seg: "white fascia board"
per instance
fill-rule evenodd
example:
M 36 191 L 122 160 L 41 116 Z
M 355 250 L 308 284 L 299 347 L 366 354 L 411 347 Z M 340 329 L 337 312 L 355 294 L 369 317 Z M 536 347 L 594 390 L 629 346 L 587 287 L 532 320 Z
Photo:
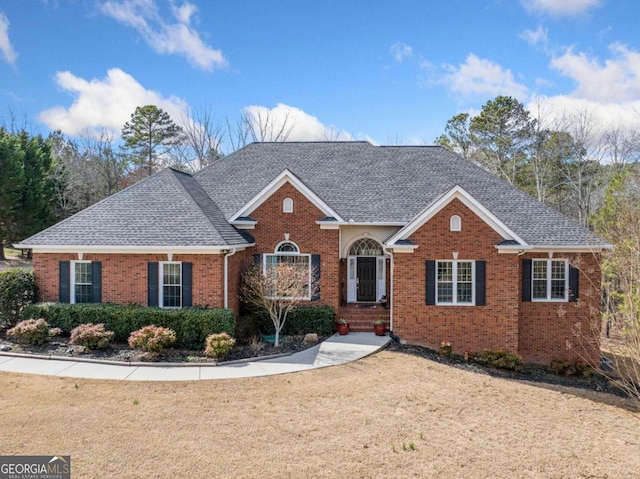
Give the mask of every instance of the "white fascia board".
M 75 254 L 80 252 L 84 253 L 117 254 L 165 254 L 169 253 L 176 254 L 218 254 L 233 249 L 241 251 L 256 244 L 254 243 L 246 245 L 202 246 L 120 246 L 98 245 L 85 246 L 81 245 L 40 245 L 20 244 L 14 245 L 20 249 L 32 249 L 34 253 L 71 253 Z
M 231 217 L 230 222 L 232 223 L 238 218 L 244 216 L 248 216 L 263 203 L 282 186 L 287 182 L 294 186 L 299 191 L 326 216 L 334 217 L 340 222 L 344 222 L 341 217 L 292 173 L 287 168 L 255 196 L 240 210 Z
M 395 222 L 363 222 L 347 221 L 349 222 L 342 223 L 342 225 L 349 226 L 392 226 L 401 227 L 407 225 L 407 221 L 399 222 L 401 221 Z
M 605 250 L 612 250 L 612 245 L 598 246 L 538 246 L 504 246 L 496 245 L 495 247 L 498 251 L 498 253 L 506 254 L 529 253 L 547 253 L 551 252 L 556 253 L 596 253 Z
M 407 239 L 453 200 L 457 199 L 461 202 L 489 226 L 506 240 L 514 240 L 526 246 L 526 242 L 508 227 L 471 195 L 460 186 L 456 185 L 420 213 L 410 222 L 393 236 L 389 240 L 387 244 L 392 246 L 396 241 Z
M 394 253 L 412 253 L 420 246 L 418 245 L 396 245 L 386 246 L 385 244 L 385 248 L 391 249 Z
M 334 222 L 315 221 L 317 222 L 315 223 L 319 225 L 321 230 L 339 230 L 340 228 L 340 224 L 335 222 Z
M 255 227 L 257 223 L 257 221 L 251 221 L 237 220 L 235 221 L 230 221 L 229 223 L 239 229 L 255 229 Z

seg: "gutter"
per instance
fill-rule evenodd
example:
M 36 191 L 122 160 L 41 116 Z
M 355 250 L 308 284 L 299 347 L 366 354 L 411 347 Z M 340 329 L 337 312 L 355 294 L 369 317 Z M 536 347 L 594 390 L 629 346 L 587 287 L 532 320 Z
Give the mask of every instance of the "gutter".
M 229 294 L 228 277 L 228 258 L 236 253 L 237 249 L 232 247 L 231 251 L 226 253 L 224 257 L 224 308 L 228 310 L 228 298 Z

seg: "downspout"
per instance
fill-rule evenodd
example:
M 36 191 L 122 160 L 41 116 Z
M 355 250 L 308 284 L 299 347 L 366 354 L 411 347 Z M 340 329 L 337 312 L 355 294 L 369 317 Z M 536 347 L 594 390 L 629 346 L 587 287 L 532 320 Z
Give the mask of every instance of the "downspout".
M 394 313 L 394 258 L 393 249 L 388 249 L 387 251 L 390 256 L 390 287 L 388 304 L 389 304 L 390 323 L 389 328 L 389 335 L 395 342 L 399 342 L 400 338 L 393 333 Z
M 224 257 L 224 308 L 228 310 L 228 295 L 229 291 L 228 280 L 228 258 L 236 253 L 236 248 L 233 248 L 230 252 L 226 253 Z

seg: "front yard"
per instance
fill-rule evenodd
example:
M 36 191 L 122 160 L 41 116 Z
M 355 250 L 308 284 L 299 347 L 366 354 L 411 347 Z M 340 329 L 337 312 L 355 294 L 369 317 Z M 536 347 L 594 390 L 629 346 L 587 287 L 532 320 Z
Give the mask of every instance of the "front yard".
M 140 383 L 83 380 L 2 373 L 0 377 L 0 450 L 3 455 L 71 454 L 73 478 L 113 477 L 324 478 L 432 477 L 461 478 L 565 478 L 570 477 L 637 478 L 640 470 L 640 414 L 624 408 L 624 400 L 615 396 L 591 391 L 502 379 L 453 367 L 416 356 L 386 350 L 365 359 L 342 366 L 279 376 L 223 381 L 176 383 Z

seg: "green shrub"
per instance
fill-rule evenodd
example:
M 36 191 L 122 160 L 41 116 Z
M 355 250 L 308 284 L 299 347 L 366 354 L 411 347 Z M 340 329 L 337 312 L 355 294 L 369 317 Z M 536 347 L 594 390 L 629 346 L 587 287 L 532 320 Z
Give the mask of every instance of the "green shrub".
M 453 356 L 453 348 L 450 342 L 446 342 L 444 341 L 440 343 L 440 346 L 438 352 L 439 355 L 445 357 L 449 357 L 449 358 Z
M 233 337 L 235 330 L 235 316 L 231 310 L 218 308 L 211 309 L 199 308 L 186 308 L 174 310 L 161 309 L 156 307 L 150 308 L 139 306 L 127 306 L 108 304 L 74 304 L 40 303 L 25 307 L 22 314 L 23 319 L 42 317 L 46 319 L 50 325 L 61 328 L 64 333 L 69 335 L 73 328 L 86 323 L 103 323 L 106 329 L 114 332 L 114 341 L 126 343 L 131 333 L 147 325 L 153 324 L 171 329 L 176 332 L 176 347 L 187 349 L 200 350 L 208 335 L 225 332 Z
M 550 367 L 557 375 L 572 376 L 588 376 L 593 373 L 593 369 L 590 364 L 584 361 L 578 360 L 563 359 L 559 358 L 553 358 L 550 363 Z
M 465 356 L 468 361 L 495 368 L 509 370 L 519 372 L 523 370 L 525 364 L 523 358 L 519 355 L 501 350 L 484 350 L 480 352 L 468 353 Z
M 153 353 L 158 353 L 162 351 L 167 347 L 175 343 L 176 339 L 176 333 L 172 330 L 168 328 L 149 325 L 131 333 L 128 339 L 128 343 L 131 348 Z
M 235 344 L 235 339 L 231 337 L 226 333 L 221 333 L 219 334 L 214 334 L 207 336 L 205 344 L 205 355 L 209 357 L 219 360 L 223 359 L 231 350 Z
M 113 338 L 114 336 L 114 332 L 105 330 L 105 327 L 103 323 L 95 324 L 90 323 L 78 326 L 71 331 L 70 342 L 73 344 L 81 345 L 90 350 L 101 349 L 106 348 Z
M 10 269 L 0 273 L 0 327 L 3 323 L 8 326 L 13 326 L 20 319 L 20 315 L 25 306 L 34 303 L 37 297 L 37 288 L 33 272 L 25 269 Z
M 309 333 L 316 333 L 320 335 L 327 336 L 332 335 L 334 330 L 335 314 L 334 309 L 329 306 L 320 306 L 316 307 L 306 306 L 301 306 L 292 311 L 286 321 L 281 334 L 286 335 L 301 335 Z M 275 330 L 273 323 L 267 315 L 261 315 L 260 325 L 261 331 L 265 334 L 274 334 Z
M 49 336 L 49 324 L 44 319 L 40 318 L 38 319 L 31 319 L 22 321 L 18 323 L 12 328 L 7 331 L 7 336 L 14 338 L 18 341 L 33 345 L 39 345 L 45 343 Z

